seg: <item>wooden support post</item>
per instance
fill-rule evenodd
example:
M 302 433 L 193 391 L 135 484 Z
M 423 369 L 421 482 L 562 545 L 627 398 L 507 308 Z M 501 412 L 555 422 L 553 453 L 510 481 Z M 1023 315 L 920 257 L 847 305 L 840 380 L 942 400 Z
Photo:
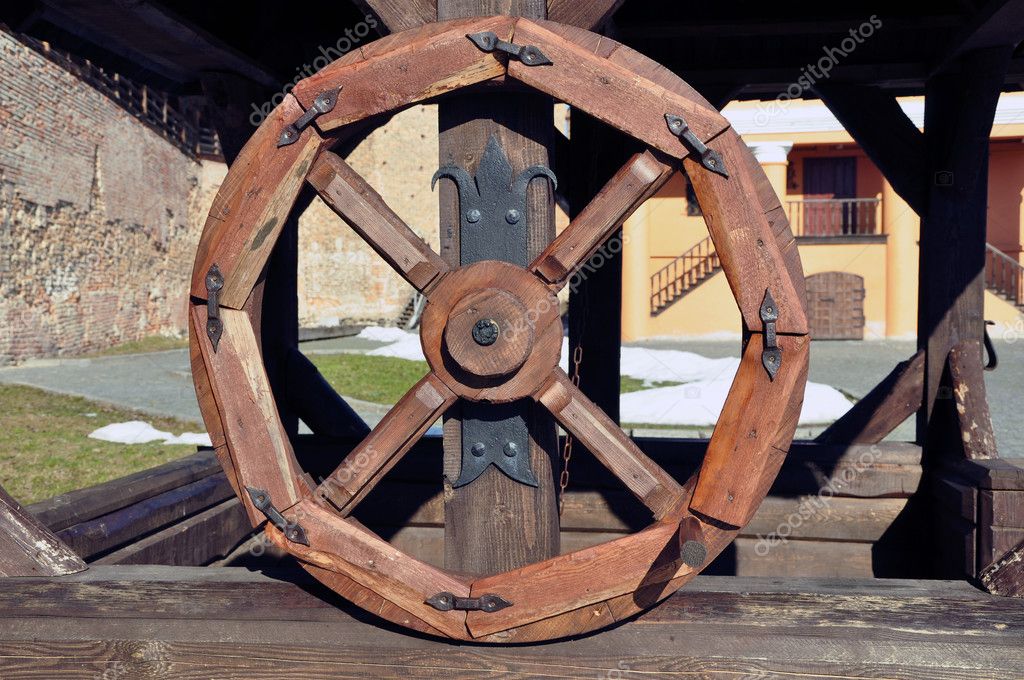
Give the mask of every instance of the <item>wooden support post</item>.
M 537 406 L 520 405 L 531 431 L 530 460 L 540 486 L 535 489 L 511 480 L 492 466 L 474 482 L 445 493 L 445 567 L 459 572 L 494 573 L 509 570 L 559 554 L 559 532 L 552 462 L 558 451 L 554 421 Z M 552 99 L 537 94 L 473 93 L 442 102 L 439 107 L 440 139 L 440 163 L 460 166 L 473 173 L 491 135 L 496 136 L 517 173 L 534 163 L 548 165 L 554 133 Z M 499 13 L 545 19 L 546 7 L 542 0 L 441 0 L 438 4 L 438 20 Z M 553 197 L 547 183 L 533 182 L 530 191 L 527 220 L 529 260 L 538 255 L 554 237 Z M 460 265 L 459 214 L 457 193 L 450 182 L 443 182 L 440 190 L 442 255 L 452 267 Z M 454 408 L 445 423 L 444 468 L 447 485 L 459 476 L 462 446 L 460 409 Z
M 989 137 L 1001 86 L 1012 48 L 999 47 L 974 51 L 961 56 L 943 73 L 930 78 L 926 86 L 925 137 L 929 175 L 928 203 L 921 231 L 918 347 L 925 351 L 924 403 L 918 418 L 918 439 L 925 445 L 925 461 L 958 447 L 959 437 L 952 426 L 956 421 L 951 386 L 945 377 L 949 351 L 959 343 L 982 341 L 984 330 L 983 307 L 989 144 Z

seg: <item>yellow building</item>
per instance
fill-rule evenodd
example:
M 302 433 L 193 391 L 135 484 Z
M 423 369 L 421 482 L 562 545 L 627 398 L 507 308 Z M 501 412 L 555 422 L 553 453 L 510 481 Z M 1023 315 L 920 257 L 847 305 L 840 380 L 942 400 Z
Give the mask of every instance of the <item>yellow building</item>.
M 794 100 L 787 102 L 733 102 L 722 111 L 755 153 L 787 211 L 799 247 L 807 282 L 812 335 L 820 339 L 914 338 L 917 322 L 919 219 L 820 100 Z M 707 337 L 739 335 L 740 315 L 718 263 L 696 201 L 685 177 L 679 174 L 637 212 L 624 226 L 623 297 L 623 341 L 660 337 Z M 1005 93 L 999 101 L 990 142 L 990 154 L 985 316 L 1002 327 L 1020 327 L 1024 305 L 1024 254 L 1024 93 Z M 923 127 L 924 99 L 917 97 L 901 99 L 899 104 L 919 128 Z

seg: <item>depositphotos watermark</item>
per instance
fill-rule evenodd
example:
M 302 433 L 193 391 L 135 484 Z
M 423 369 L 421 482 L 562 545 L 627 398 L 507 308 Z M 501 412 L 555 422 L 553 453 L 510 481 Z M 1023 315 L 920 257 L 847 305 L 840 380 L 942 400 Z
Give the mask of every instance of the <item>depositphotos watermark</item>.
M 369 35 L 371 30 L 379 25 L 377 19 L 368 13 L 362 21 L 350 28 L 346 29 L 343 36 L 339 37 L 335 43 L 331 45 L 319 47 L 320 56 L 315 57 L 311 62 L 296 67 L 296 75 L 291 82 L 287 83 L 282 90 L 261 105 L 251 104 L 252 112 L 249 118 L 250 123 L 255 127 L 259 126 L 292 90 L 294 86 L 304 79 L 318 72 L 337 59 L 343 56 L 358 45 Z
M 757 112 L 754 117 L 755 126 L 764 126 L 774 117 L 787 109 L 790 101 L 801 97 L 819 81 L 828 79 L 832 71 L 842 59 L 849 57 L 855 50 L 883 26 L 881 19 L 874 14 L 855 28 L 850 28 L 848 37 L 843 38 L 837 46 L 826 46 L 822 48 L 824 54 L 814 64 L 808 64 L 801 69 L 800 76 L 772 101 L 759 103 Z

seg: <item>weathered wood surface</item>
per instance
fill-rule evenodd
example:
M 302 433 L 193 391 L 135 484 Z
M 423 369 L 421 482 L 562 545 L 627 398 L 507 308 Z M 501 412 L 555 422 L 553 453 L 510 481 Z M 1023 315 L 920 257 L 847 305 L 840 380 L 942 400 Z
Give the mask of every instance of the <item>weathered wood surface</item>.
M 312 126 L 303 130 L 295 143 L 279 148 L 277 142 L 282 130 L 304 111 L 292 95 L 288 95 L 254 134 L 242 150 L 214 200 L 201 238 L 192 277 L 191 295 L 206 300 L 205 276 L 212 265 L 217 264 L 225 280 L 220 296 L 220 304 L 237 309 L 244 305 L 267 261 L 297 197 L 316 154 L 324 143 Z
M 436 0 L 356 0 L 357 4 L 372 12 L 378 21 L 382 22 L 388 31 L 396 33 L 436 21 L 437 15 L 437 5 Z
M 998 458 L 998 453 L 992 420 L 986 395 L 984 376 L 984 365 L 981 340 L 971 340 L 954 346 L 949 352 L 948 363 L 956 418 L 964 457 L 971 460 Z
M 995 595 L 1020 598 L 1024 596 L 1024 539 L 1022 541 L 982 571 L 980 578 L 982 584 L 989 592 Z
M 911 358 L 898 364 L 880 383 L 861 399 L 846 413 L 816 437 L 815 441 L 828 444 L 857 443 L 867 444 L 879 442 L 897 427 L 920 409 L 923 397 L 925 354 L 920 350 Z
M 69 527 L 58 532 L 58 536 L 79 555 L 88 560 L 99 554 L 135 541 L 140 537 L 171 525 L 221 502 L 234 497 L 234 493 L 224 474 L 215 474 L 156 495 L 119 510 Z
M 343 87 L 333 111 L 317 117 L 317 127 L 326 132 L 365 118 L 398 110 L 412 104 L 464 87 L 504 75 L 506 68 L 496 55 L 481 51 L 465 36 L 470 33 L 493 31 L 503 40 L 511 40 L 515 20 L 511 16 L 461 19 L 432 24 L 378 40 L 346 55 L 296 85 L 292 92 L 304 108 L 311 107 L 316 97 L 326 90 Z
M 220 469 L 213 451 L 206 450 L 169 463 L 90 487 L 74 491 L 26 506 L 27 510 L 53 531 L 60 531 L 73 525 L 88 521 L 217 473 Z
M 635 155 L 601 190 L 570 224 L 538 257 L 531 268 L 557 289 L 564 287 L 574 273 L 646 199 L 653 195 L 671 176 L 673 168 L 659 161 L 651 152 Z
M 132 564 L 176 565 L 185 566 L 205 565 L 228 554 L 251 533 L 252 527 L 240 501 L 236 498 L 231 498 L 219 504 L 99 558 L 92 564 L 107 565 Z
M 554 22 L 565 24 L 596 32 L 600 30 L 611 18 L 614 13 L 624 4 L 625 0 L 589 0 L 585 2 L 579 2 L 575 0 L 548 0 L 548 19 Z
M 448 265 L 387 206 L 382 197 L 340 157 L 330 152 L 323 152 L 316 161 L 308 178 L 329 207 L 342 217 L 351 227 L 413 287 L 426 294 L 439 277 L 448 271 Z
M 807 380 L 809 341 L 808 336 L 778 336 L 778 343 L 782 351 L 782 363 L 773 381 L 762 364 L 763 335 L 753 334 L 747 346 L 703 462 L 690 507 L 696 512 L 736 527 L 743 527 L 754 514 L 780 469 L 795 431 L 803 400 L 803 386 Z
M 105 672 L 134 677 L 247 679 L 259 675 L 289 680 L 305 680 L 310 677 L 455 678 L 554 676 L 572 678 L 614 677 L 615 672 L 655 677 L 867 677 L 914 680 L 926 677 L 942 680 L 1018 679 L 1024 660 L 1020 639 L 1024 615 L 1018 601 L 986 595 L 963 582 L 729 578 L 700 577 L 660 606 L 604 633 L 569 642 L 525 647 L 458 647 L 381 627 L 309 580 L 300 585 L 246 570 L 151 567 L 96 567 L 82 574 L 54 579 L 0 580 L 0 669 L 5 680 L 98 677 Z
M 0 577 L 43 576 L 56 576 L 73 573 L 86 569 L 85 563 L 44 525 L 0 487 Z

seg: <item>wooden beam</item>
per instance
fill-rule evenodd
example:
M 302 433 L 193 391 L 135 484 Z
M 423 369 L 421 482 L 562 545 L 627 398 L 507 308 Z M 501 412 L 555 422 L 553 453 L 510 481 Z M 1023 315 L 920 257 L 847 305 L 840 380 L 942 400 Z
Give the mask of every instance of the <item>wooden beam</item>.
M 922 402 L 924 379 L 924 351 L 919 351 L 909 359 L 900 363 L 880 383 L 861 399 L 846 413 L 815 438 L 815 442 L 827 444 L 877 443 L 920 409 Z
M 356 4 L 366 11 L 374 15 L 387 30 L 382 33 L 396 33 L 428 23 L 437 21 L 437 0 L 355 0 Z
M 426 635 L 410 635 L 363 616 L 301 574 L 282 577 L 239 568 L 191 568 L 153 567 L 97 567 L 70 577 L 0 580 L 0 660 L 5 680 L 30 680 L 72 676 L 142 678 L 162 675 L 227 678 L 268 677 L 283 680 L 353 676 L 409 680 L 452 678 L 564 676 L 581 678 L 622 676 L 684 678 L 695 669 L 719 669 L 722 677 L 859 677 L 1018 680 L 1024 657 L 1019 643 L 1024 614 L 1019 601 L 995 598 L 962 581 L 888 580 L 883 593 L 874 579 L 744 578 L 701 576 L 661 606 L 602 633 L 547 645 L 481 647 L 446 643 Z
M 530 463 L 540 485 L 535 489 L 513 481 L 492 466 L 472 483 L 455 489 L 448 485 L 459 477 L 462 452 L 462 417 L 470 414 L 483 420 L 487 414 L 486 405 L 467 404 L 451 409 L 444 425 L 444 468 L 446 481 L 445 566 L 452 570 L 470 573 L 497 573 L 551 557 L 559 553 L 559 537 L 553 461 L 557 455 L 557 435 L 553 418 L 525 400 L 506 410 L 523 417 L 530 430 Z M 456 165 L 473 174 L 489 139 L 495 135 L 517 173 L 534 164 L 549 165 L 554 136 L 552 99 L 538 94 L 519 95 L 495 94 L 458 94 L 439 104 L 440 144 L 440 165 Z M 478 15 L 499 14 L 540 18 L 547 16 L 545 0 L 439 0 L 437 17 L 440 21 Z M 534 182 L 530 188 L 527 209 L 527 262 L 535 258 L 555 236 L 553 195 L 547 183 Z M 461 260 L 459 199 L 451 181 L 439 186 L 441 254 L 452 268 L 467 263 Z
M 918 347 L 926 352 L 924 402 L 918 418 L 918 438 L 925 446 L 925 460 L 933 459 L 937 453 L 948 452 L 950 441 L 958 441 L 959 437 L 950 438 L 949 424 L 956 422 L 952 399 L 943 399 L 936 415 L 936 401 L 943 383 L 949 352 L 957 343 L 981 341 L 984 333 L 983 305 L 988 187 L 989 136 L 1011 49 L 994 48 L 968 53 L 958 60 L 957 67 L 929 80 L 925 102 L 925 135 L 928 163 L 929 198 L 921 228 Z
M 923 133 L 918 129 L 898 104 L 895 97 L 875 87 L 822 81 L 814 89 L 845 128 L 879 168 L 898 194 L 905 200 L 916 213 L 923 215 L 926 209 L 929 183 Z
M 59 576 L 86 570 L 86 564 L 69 547 L 0 487 L 0 577 L 49 576 Z
M 1024 0 L 990 0 L 964 23 L 952 39 L 944 43 L 944 52 L 932 63 L 931 74 L 935 75 L 952 65 L 957 58 L 973 50 L 1001 47 L 1013 48 L 1024 39 Z
M 1010 597 L 1024 598 L 1024 540 L 1014 548 L 1009 551 L 1000 559 L 994 562 L 983 570 L 980 576 L 981 583 L 991 594 Z
M 576 0 L 548 0 L 547 17 L 552 21 L 577 27 L 596 32 L 600 32 L 618 9 L 624 4 L 625 0 L 590 0 L 586 2 L 580 2 Z
M 954 412 L 959 425 L 958 429 L 964 457 L 971 460 L 998 458 L 998 451 L 985 388 L 984 373 L 984 360 L 981 340 L 972 340 L 958 344 L 951 349 L 948 358 L 948 367 L 952 390 L 951 397 L 955 407 Z

